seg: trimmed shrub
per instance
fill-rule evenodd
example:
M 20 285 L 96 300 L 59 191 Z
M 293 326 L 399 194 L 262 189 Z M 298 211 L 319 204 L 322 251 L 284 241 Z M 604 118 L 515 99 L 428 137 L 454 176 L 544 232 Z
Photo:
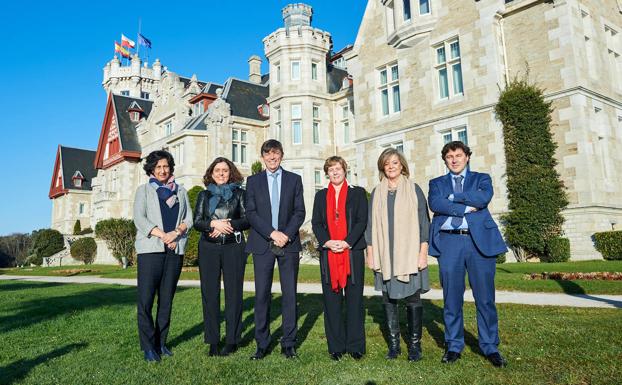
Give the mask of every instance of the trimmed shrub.
M 76 221 L 73 228 L 73 235 L 80 235 L 81 231 L 82 231 L 81 226 L 80 220 L 76 220 Z
M 501 253 L 503 254 L 499 254 L 496 259 L 496 264 L 502 264 L 506 262 L 506 253 Z
M 570 256 L 570 242 L 568 238 L 560 237 L 556 237 L 548 240 L 545 250 L 546 251 L 541 257 L 541 262 L 553 263 L 554 262 L 565 262 L 569 260 Z
M 135 260 L 135 250 L 134 245 L 136 234 L 136 229 L 132 220 L 124 219 L 111 218 L 98 222 L 95 228 L 95 233 L 96 237 L 105 240 L 107 245 L 111 251 L 112 254 L 121 264 L 123 256 L 127 258 L 129 264 L 133 264 Z
M 551 252 L 547 251 L 549 241 L 560 236 L 564 219 L 561 212 L 568 204 L 564 185 L 555 168 L 557 162 L 554 156 L 557 145 L 553 139 L 550 127 L 552 108 L 552 103 L 544 100 L 543 90 L 525 80 L 513 79 L 501 92 L 498 103 L 495 107 L 495 113 L 503 126 L 504 148 L 506 160 L 506 166 L 509 212 L 501 218 L 504 224 L 505 237 L 512 248 L 519 262 L 524 261 L 531 256 L 543 259 L 552 258 L 562 258 L 564 254 L 560 241 L 553 241 Z
M 609 260 L 622 260 L 622 231 L 618 230 L 619 231 L 614 231 L 598 232 L 593 235 L 594 244 L 597 251 L 598 251 L 602 254 L 604 259 Z
M 64 249 L 64 239 L 62 235 L 59 231 L 52 229 L 40 229 L 42 230 L 33 231 L 32 236 L 32 241 L 31 256 L 27 259 L 28 262 L 39 266 L 43 263 L 43 259 L 51 256 Z
M 184 266 L 194 266 L 198 265 L 198 246 L 201 234 L 193 228 L 189 231 L 186 247 L 185 249 L 184 262 L 183 261 Z M 191 208 L 194 213 L 195 211 L 197 198 L 199 193 L 205 189 L 201 186 L 195 186 L 188 191 L 189 203 Z
M 77 260 L 81 261 L 85 264 L 91 264 L 94 260 L 96 255 L 97 249 L 97 245 L 93 237 L 85 237 L 76 240 L 71 244 L 70 251 L 72 257 Z
M 261 172 L 263 168 L 262 163 L 258 160 L 254 162 L 253 162 L 251 166 L 251 174 L 253 175 L 257 174 Z

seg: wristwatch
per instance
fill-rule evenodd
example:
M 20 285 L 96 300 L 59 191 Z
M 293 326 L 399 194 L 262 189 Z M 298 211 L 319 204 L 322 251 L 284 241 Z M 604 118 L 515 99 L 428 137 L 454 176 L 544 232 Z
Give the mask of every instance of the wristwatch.
M 178 237 L 181 236 L 181 233 L 176 227 L 175 230 L 174 230 L 176 234 Z

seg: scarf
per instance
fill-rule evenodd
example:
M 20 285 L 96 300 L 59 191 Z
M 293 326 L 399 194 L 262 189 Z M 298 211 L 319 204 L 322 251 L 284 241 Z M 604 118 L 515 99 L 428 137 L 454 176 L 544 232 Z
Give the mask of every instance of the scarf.
M 336 191 L 332 183 L 329 183 L 327 195 L 326 214 L 329 235 L 331 240 L 345 240 L 347 233 L 347 226 L 346 203 L 348 188 L 348 183 L 344 180 L 339 193 L 337 207 L 335 201 Z M 328 249 L 328 264 L 331 282 L 331 287 L 334 292 L 338 292 L 341 288 L 345 288 L 347 282 L 347 278 L 350 274 L 350 250 L 346 249 L 340 253 L 335 253 Z
M 420 241 L 418 213 L 418 201 L 414 183 L 410 182 L 407 177 L 401 175 L 397 186 L 394 213 L 394 222 L 393 263 L 391 264 L 389 245 L 387 199 L 388 201 L 388 181 L 385 177 L 376 188 L 372 208 L 372 230 L 373 270 L 381 273 L 384 281 L 390 280 L 394 275 L 399 281 L 409 282 L 409 275 L 418 273 L 418 257 Z M 411 245 L 416 245 L 415 249 Z
M 164 183 L 160 182 L 156 179 L 154 175 L 150 175 L 149 184 L 157 191 L 158 197 L 161 201 L 165 201 L 169 208 L 172 208 L 178 201 L 177 193 L 178 187 L 173 175 L 170 176 L 168 180 Z
M 210 183 L 207 187 L 207 189 L 211 194 L 208 204 L 209 215 L 212 216 L 219 202 L 223 201 L 227 201 L 231 199 L 233 195 L 234 190 L 240 187 L 240 183 L 233 183 L 218 185 L 214 183 Z

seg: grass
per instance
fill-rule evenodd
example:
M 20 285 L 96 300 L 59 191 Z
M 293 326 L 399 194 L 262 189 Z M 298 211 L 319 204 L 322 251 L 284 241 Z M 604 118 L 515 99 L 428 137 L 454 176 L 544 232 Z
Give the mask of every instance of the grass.
M 622 261 L 611 261 L 595 260 L 593 261 L 583 261 L 559 263 L 509 263 L 497 265 L 496 286 L 498 290 L 533 292 L 544 292 L 578 294 L 615 294 L 622 295 L 622 281 L 575 280 L 571 281 L 541 280 L 530 281 L 524 279 L 525 274 L 557 271 L 562 272 L 622 272 Z M 95 275 L 110 278 L 136 278 L 136 268 L 131 268 L 124 270 L 117 266 L 103 265 L 90 265 L 88 266 L 71 266 L 40 268 L 32 268 L 0 269 L 0 274 L 31 275 L 59 275 L 59 271 L 71 269 L 90 269 L 93 271 L 79 275 Z M 320 277 L 319 266 L 315 265 L 300 265 L 299 282 L 310 283 L 319 282 Z M 440 288 L 437 265 L 430 265 L 430 276 L 432 288 Z M 180 279 L 199 279 L 199 272 L 184 272 Z M 250 281 L 254 280 L 252 264 L 248 264 L 246 269 L 245 280 Z M 368 270 L 365 275 L 366 285 L 373 285 L 373 276 Z M 274 279 L 278 281 L 278 269 L 276 269 Z
M 335 363 L 328 358 L 323 328 L 322 303 L 320 295 L 299 295 L 299 360 L 285 360 L 278 352 L 280 296 L 273 297 L 272 328 L 275 339 L 273 352 L 264 361 L 252 362 L 247 359 L 254 350 L 252 312 L 253 296 L 245 296 L 244 304 L 242 348 L 237 353 L 227 358 L 207 357 L 203 341 L 199 289 L 180 289 L 175 299 L 169 344 L 175 355 L 158 364 L 145 364 L 139 349 L 136 327 L 135 288 L 112 285 L 66 285 L 50 283 L 15 282 L 0 281 L 0 337 L 3 347 L 0 351 L 0 383 L 47 384 L 144 384 L 148 383 L 195 384 L 399 384 L 605 384 L 618 383 L 622 364 L 622 318 L 618 309 L 591 309 L 498 304 L 500 320 L 501 350 L 510 363 L 506 369 L 495 369 L 478 354 L 474 306 L 465 304 L 466 348 L 460 361 L 450 367 L 439 363 L 444 346 L 441 302 L 425 301 L 424 317 L 423 360 L 415 364 L 407 363 L 404 353 L 394 362 L 385 361 L 386 343 L 382 334 L 384 319 L 380 298 L 366 298 L 367 355 L 359 362 L 348 358 Z

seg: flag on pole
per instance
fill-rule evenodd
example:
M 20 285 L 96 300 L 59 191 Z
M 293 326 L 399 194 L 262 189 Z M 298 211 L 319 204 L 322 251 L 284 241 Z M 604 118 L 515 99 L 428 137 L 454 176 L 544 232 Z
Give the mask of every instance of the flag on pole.
M 123 42 L 120 44 L 124 47 L 131 48 L 133 49 L 135 46 L 135 42 L 126 37 L 123 33 L 121 36 L 121 41 Z
M 121 56 L 126 58 L 130 58 L 130 54 L 129 51 L 117 42 L 115 40 L 115 53 L 117 52 L 121 54 Z
M 138 37 L 138 44 L 144 46 L 148 48 L 151 48 L 151 41 L 141 34 L 139 32 Z

